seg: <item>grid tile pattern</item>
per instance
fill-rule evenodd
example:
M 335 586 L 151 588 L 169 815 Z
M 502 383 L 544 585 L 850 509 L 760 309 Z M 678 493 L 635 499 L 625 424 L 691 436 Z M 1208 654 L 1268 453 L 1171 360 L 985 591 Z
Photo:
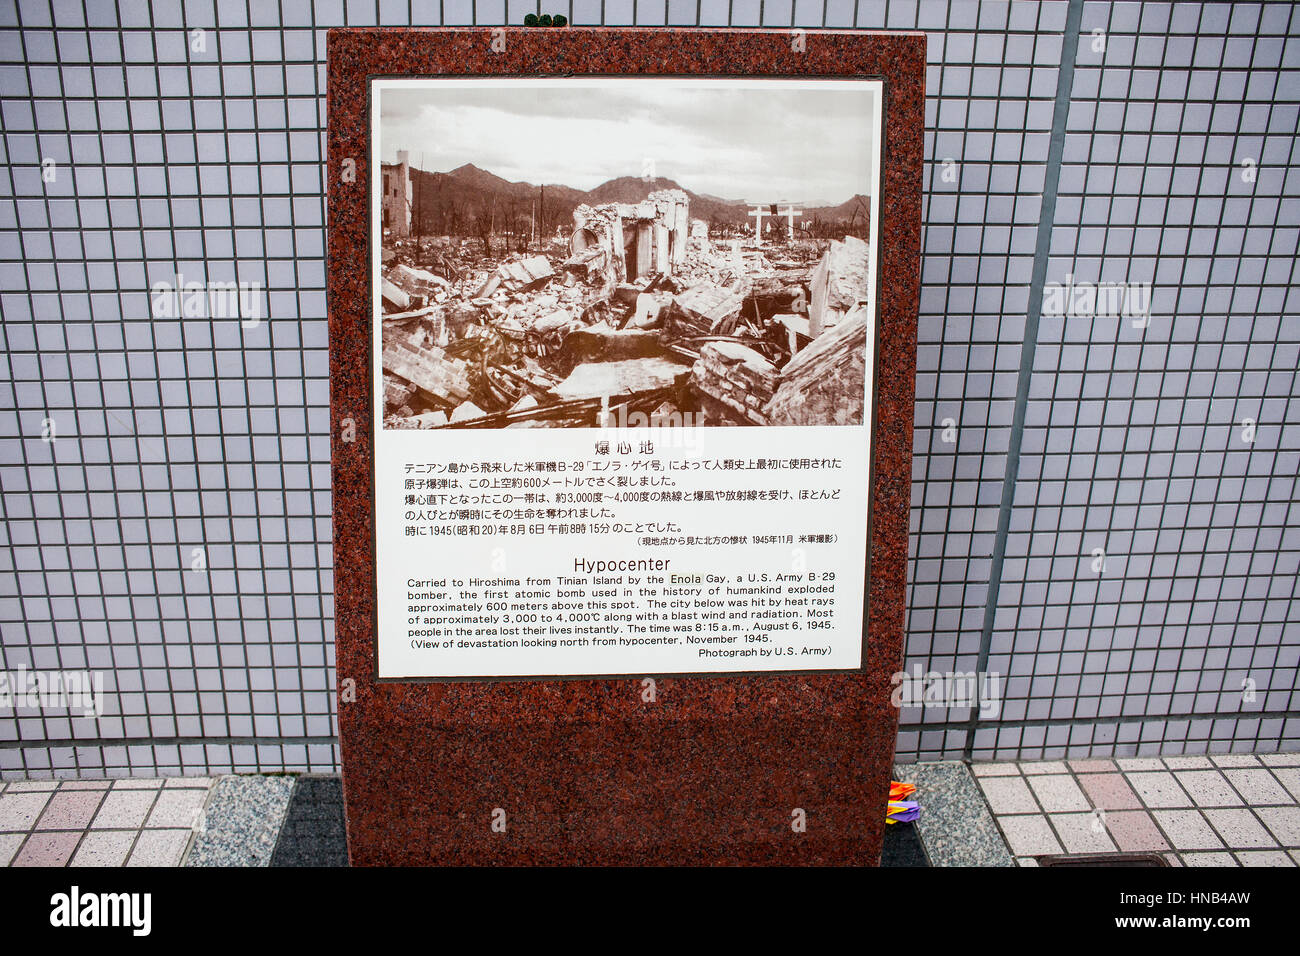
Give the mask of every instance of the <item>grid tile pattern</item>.
M 1296 866 L 1300 858 L 1300 808 L 1297 804 L 1297 775 L 1300 771 L 1300 755 L 1283 753 L 1137 761 L 1089 759 L 1035 763 L 981 763 L 973 767 L 980 789 L 1010 849 L 1021 866 L 1038 866 L 1038 857 L 1066 854 L 1134 852 L 1164 854 L 1172 866 Z
M 0 784 L 0 866 L 178 866 L 195 832 L 204 832 L 204 812 L 212 782 L 209 778 L 188 777 L 184 778 L 128 778 L 115 781 L 28 781 Z
M 1150 284 L 1150 316 L 1045 314 L 1039 327 L 1002 586 L 998 596 L 989 667 L 1010 674 L 1000 723 L 978 729 L 973 755 L 1041 757 L 1088 753 L 1176 753 L 1295 746 L 1300 545 L 1296 487 L 1300 442 L 1296 421 L 1300 359 L 1300 301 L 1292 290 L 1298 232 L 1296 159 L 1300 26 L 1292 5 L 1085 4 L 1065 131 L 1059 195 L 1050 238 L 1048 282 Z
M 273 5 L 201 0 L 172 4 L 0 0 L 0 149 L 0 304 L 6 373 L 0 382 L 0 668 L 101 670 L 110 709 L 97 720 L 49 710 L 0 715 L 0 775 L 113 776 L 335 769 L 327 347 L 324 293 L 324 29 L 335 26 L 521 23 L 525 12 L 565 12 L 574 23 L 924 29 L 929 34 L 925 223 L 918 361 L 907 664 L 925 671 L 997 671 L 1003 678 L 996 717 L 967 706 L 905 709 L 899 758 L 1070 758 L 1288 749 L 1300 745 L 1297 711 L 1300 427 L 1300 297 L 1293 291 L 1299 200 L 1300 16 L 1289 4 L 793 0 L 497 2 L 410 0 Z M 1150 320 L 1040 314 L 1042 281 L 1151 283 Z M 251 283 L 242 311 L 190 308 L 157 315 L 154 283 Z

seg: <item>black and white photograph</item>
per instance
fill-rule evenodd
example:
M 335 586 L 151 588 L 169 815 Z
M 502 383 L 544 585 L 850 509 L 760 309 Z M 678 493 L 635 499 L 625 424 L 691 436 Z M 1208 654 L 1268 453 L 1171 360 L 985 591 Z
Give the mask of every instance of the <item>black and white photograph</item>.
M 376 80 L 372 98 L 377 148 L 372 209 L 378 342 L 383 379 L 382 424 L 388 429 L 862 425 L 868 418 L 869 359 L 874 327 L 873 259 L 880 83 L 869 81 L 618 80 Z

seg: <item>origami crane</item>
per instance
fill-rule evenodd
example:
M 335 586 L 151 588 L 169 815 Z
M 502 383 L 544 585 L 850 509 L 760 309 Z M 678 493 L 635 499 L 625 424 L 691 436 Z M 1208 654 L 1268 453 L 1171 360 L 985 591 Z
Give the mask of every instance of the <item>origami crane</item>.
M 911 784 L 891 781 L 891 785 L 887 810 L 886 824 L 915 821 L 919 815 L 920 807 L 919 802 L 902 799 L 915 793 L 916 787 Z

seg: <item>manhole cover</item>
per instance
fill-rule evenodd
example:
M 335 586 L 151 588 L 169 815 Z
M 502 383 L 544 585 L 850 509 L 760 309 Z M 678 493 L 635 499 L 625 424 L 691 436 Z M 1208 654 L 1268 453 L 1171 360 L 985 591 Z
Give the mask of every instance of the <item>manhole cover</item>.
M 1039 865 L 1044 867 L 1169 867 L 1168 861 L 1158 853 L 1102 853 L 1095 854 L 1042 856 L 1037 858 Z

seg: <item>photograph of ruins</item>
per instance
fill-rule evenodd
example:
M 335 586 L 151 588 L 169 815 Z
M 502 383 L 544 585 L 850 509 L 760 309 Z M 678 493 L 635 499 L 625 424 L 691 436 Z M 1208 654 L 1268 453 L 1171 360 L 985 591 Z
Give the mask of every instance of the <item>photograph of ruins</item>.
M 383 387 L 382 423 L 388 429 L 787 425 L 861 425 L 866 417 L 867 366 L 874 337 L 872 198 L 879 159 L 873 128 L 879 89 L 873 85 L 646 79 L 493 82 L 393 81 L 376 88 L 375 262 Z

